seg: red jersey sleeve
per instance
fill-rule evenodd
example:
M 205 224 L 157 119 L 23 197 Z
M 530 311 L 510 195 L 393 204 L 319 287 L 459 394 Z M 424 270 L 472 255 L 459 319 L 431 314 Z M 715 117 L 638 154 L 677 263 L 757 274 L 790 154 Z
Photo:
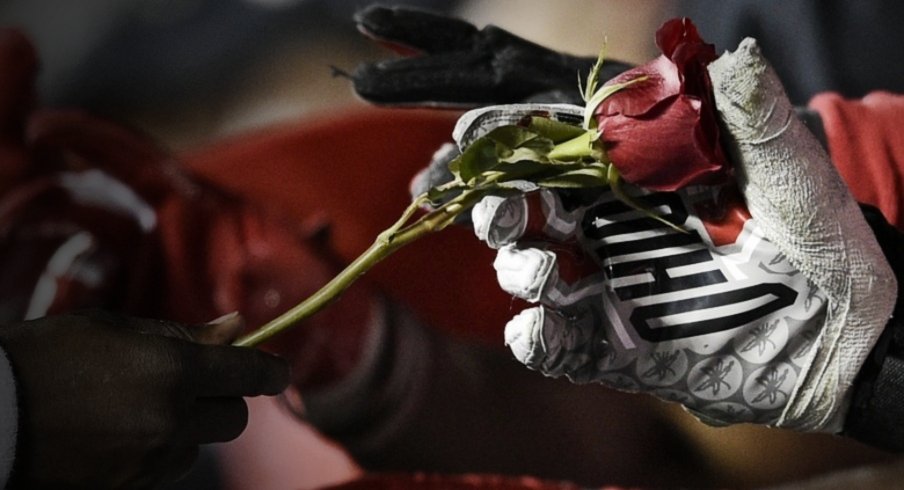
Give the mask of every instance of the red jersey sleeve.
M 831 157 L 842 176 L 858 201 L 876 206 L 882 211 L 888 221 L 900 229 L 904 229 L 904 96 L 885 92 L 874 92 L 859 100 L 846 99 L 835 93 L 819 94 L 810 101 L 810 108 L 819 112 L 823 122 Z

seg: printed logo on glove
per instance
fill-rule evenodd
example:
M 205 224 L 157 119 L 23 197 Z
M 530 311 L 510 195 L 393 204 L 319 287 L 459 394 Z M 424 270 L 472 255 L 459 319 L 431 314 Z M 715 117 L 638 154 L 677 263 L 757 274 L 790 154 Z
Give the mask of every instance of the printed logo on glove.
M 611 193 L 603 193 L 597 201 L 582 206 L 566 195 L 547 190 L 507 198 L 489 197 L 476 207 L 473 216 L 479 236 L 500 251 L 494 264 L 501 286 L 516 297 L 541 304 L 520 313 L 505 328 L 506 341 L 519 361 L 550 376 L 566 376 L 576 382 L 601 382 L 621 390 L 649 392 L 682 404 L 712 421 L 774 423 L 787 401 L 825 312 L 825 299 L 762 234 L 741 201 L 727 197 L 732 189 L 698 187 L 675 193 L 650 193 L 637 198 L 660 216 L 689 230 L 683 234 L 617 200 Z M 711 210 L 729 208 L 721 217 Z

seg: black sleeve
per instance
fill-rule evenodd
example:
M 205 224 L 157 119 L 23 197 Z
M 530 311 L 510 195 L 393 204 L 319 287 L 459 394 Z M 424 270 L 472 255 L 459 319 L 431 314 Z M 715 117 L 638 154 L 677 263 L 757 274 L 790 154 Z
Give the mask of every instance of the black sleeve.
M 891 226 L 874 207 L 862 206 L 864 214 L 897 278 L 899 286 L 898 298 L 893 315 L 855 381 L 852 401 L 842 434 L 878 448 L 894 452 L 904 452 L 904 296 L 900 293 L 904 280 L 904 234 Z

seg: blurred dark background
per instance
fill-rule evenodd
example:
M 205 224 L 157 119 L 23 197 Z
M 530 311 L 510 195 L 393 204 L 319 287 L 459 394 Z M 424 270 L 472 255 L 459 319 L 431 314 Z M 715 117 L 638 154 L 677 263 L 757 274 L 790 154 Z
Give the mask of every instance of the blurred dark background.
M 241 132 L 293 120 L 314 117 L 362 102 L 354 98 L 349 81 L 333 76 L 331 66 L 351 71 L 358 62 L 391 56 L 356 32 L 351 16 L 370 1 L 359 0 L 6 0 L 0 2 L 0 25 L 21 27 L 37 45 L 42 61 L 40 94 L 43 105 L 87 108 L 143 130 L 175 151 L 186 150 Z M 572 0 L 563 3 L 538 0 L 451 1 L 413 0 L 383 4 L 403 4 L 456 15 L 480 25 L 493 23 L 540 44 L 571 53 L 594 56 L 605 39 L 610 57 L 638 64 L 657 55 L 652 33 L 664 20 L 678 14 L 689 15 L 718 51 L 734 48 L 743 36 L 756 36 L 785 83 L 794 102 L 802 104 L 817 91 L 836 90 L 854 98 L 874 89 L 904 91 L 904 68 L 899 51 L 904 44 L 904 8 L 897 1 L 787 0 L 684 1 L 652 0 Z M 307 454 L 298 456 L 298 473 L 306 475 L 297 488 L 308 488 L 352 474 L 348 462 Z M 191 477 L 173 488 L 228 488 L 222 480 L 216 450 L 207 449 Z M 266 413 L 274 421 L 282 414 Z M 297 437 L 317 437 L 305 432 Z

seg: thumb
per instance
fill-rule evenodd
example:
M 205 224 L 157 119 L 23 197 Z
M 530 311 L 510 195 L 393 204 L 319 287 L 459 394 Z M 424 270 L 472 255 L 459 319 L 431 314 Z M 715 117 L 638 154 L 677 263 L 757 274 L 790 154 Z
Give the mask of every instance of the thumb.
M 820 144 L 795 116 L 778 78 L 752 39 L 746 39 L 734 53 L 725 54 L 709 66 L 717 107 L 729 132 L 734 138 L 739 183 L 751 213 L 766 237 L 784 253 L 791 264 L 826 295 L 829 305 L 824 326 L 809 365 L 803 367 L 800 384 L 778 424 L 808 430 L 834 430 L 853 380 L 890 315 L 897 295 L 895 279 L 857 205 Z
M 244 318 L 236 311 L 224 315 L 204 324 L 190 328 L 194 340 L 202 344 L 215 345 L 230 345 L 236 340 L 244 329 L 246 324 Z
M 146 335 L 155 335 L 208 345 L 229 345 L 238 337 L 245 327 L 244 318 L 237 312 L 232 312 L 200 325 L 189 325 L 172 321 L 128 316 L 104 310 L 92 309 L 77 312 L 73 314 L 89 318 L 93 321 L 101 322 L 115 327 L 129 329 Z

